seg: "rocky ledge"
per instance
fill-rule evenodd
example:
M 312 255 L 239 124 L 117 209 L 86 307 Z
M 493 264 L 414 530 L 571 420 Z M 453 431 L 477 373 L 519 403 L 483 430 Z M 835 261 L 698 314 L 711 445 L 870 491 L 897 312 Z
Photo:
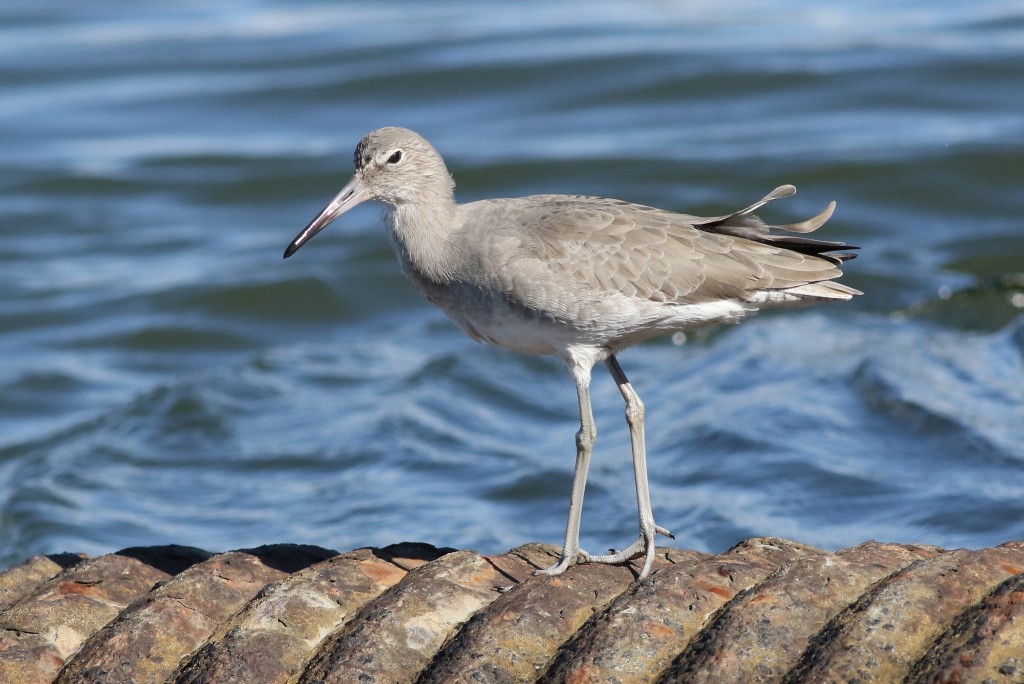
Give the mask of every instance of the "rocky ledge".
M 93 559 L 77 554 L 38 556 L 0 573 L 0 681 L 7 683 L 174 683 L 529 682 L 1024 682 L 1024 541 L 974 551 L 871 542 L 832 553 L 784 539 L 754 537 L 719 555 L 662 548 L 653 575 L 638 584 L 636 566 L 579 565 L 558 578 L 532 576 L 532 570 L 552 564 L 557 548 L 531 543 L 497 556 L 410 543 L 338 553 L 317 546 L 275 545 L 216 554 L 181 546 L 131 548 Z

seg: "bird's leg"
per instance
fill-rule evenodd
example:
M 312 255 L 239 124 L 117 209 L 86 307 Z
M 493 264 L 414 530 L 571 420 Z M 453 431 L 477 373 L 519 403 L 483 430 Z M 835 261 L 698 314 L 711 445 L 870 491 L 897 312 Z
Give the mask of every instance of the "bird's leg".
M 576 562 L 578 558 L 588 559 L 589 555 L 579 548 L 579 535 L 584 495 L 593 446 L 597 436 L 590 398 L 591 367 L 574 364 L 572 368 L 576 382 L 579 403 L 580 427 L 576 437 L 577 453 L 566 532 L 559 561 L 546 569 L 534 571 L 539 575 L 559 575 Z
M 654 560 L 656 534 L 660 533 L 670 537 L 674 537 L 669 531 L 655 524 L 650 498 L 646 461 L 644 426 L 644 417 L 645 409 L 643 403 L 631 385 L 614 355 L 607 358 L 608 367 L 626 403 L 626 419 L 629 426 L 631 439 L 639 518 L 640 536 L 638 540 L 624 550 L 600 556 L 588 556 L 587 562 L 612 563 L 621 563 L 643 553 L 645 557 L 644 564 L 638 579 L 643 579 L 649 574 Z

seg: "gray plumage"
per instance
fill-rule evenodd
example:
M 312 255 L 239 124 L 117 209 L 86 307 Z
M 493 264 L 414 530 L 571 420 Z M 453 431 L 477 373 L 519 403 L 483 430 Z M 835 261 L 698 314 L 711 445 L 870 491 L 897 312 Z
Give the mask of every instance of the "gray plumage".
M 845 245 L 777 232 L 812 233 L 831 217 L 834 201 L 820 215 L 796 224 L 770 227 L 752 213 L 771 201 L 796 193 L 794 186 L 782 186 L 744 210 L 717 217 L 690 216 L 616 200 L 585 196 L 545 195 L 455 204 L 453 183 L 441 157 L 425 139 L 410 130 L 391 127 L 370 132 L 356 147 L 354 178 L 287 248 L 286 258 L 338 216 L 362 201 L 373 199 L 386 203 L 388 234 L 405 274 L 434 303 L 475 339 L 527 353 L 558 355 L 566 361 L 575 379 L 580 401 L 581 427 L 577 437 L 577 466 L 562 559 L 544 573 L 557 575 L 579 559 L 589 562 L 621 562 L 641 553 L 646 558 L 640 576 L 650 573 L 656 532 L 669 533 L 654 524 L 648 495 L 643 430 L 643 406 L 615 359 L 616 352 L 647 338 L 714 323 L 735 322 L 762 308 L 849 299 L 861 292 L 834 281 L 841 275 L 840 264 L 854 255 L 835 251 Z M 625 399 L 632 440 L 641 532 L 638 541 L 620 552 L 594 557 L 578 548 L 579 522 L 591 448 L 596 437 L 589 400 L 591 367 L 605 360 Z

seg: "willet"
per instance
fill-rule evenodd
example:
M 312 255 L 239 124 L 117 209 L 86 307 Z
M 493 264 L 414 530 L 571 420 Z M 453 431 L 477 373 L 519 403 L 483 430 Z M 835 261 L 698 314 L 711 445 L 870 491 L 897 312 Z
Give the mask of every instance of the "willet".
M 831 217 L 835 203 L 813 218 L 792 225 L 768 226 L 752 213 L 770 201 L 795 194 L 796 188 L 785 184 L 744 210 L 712 218 L 679 214 L 617 200 L 585 196 L 543 195 L 455 204 L 454 183 L 441 156 L 421 135 L 403 128 L 386 127 L 367 134 L 355 149 L 355 175 L 284 251 L 285 259 L 344 212 L 369 199 L 384 202 L 389 239 L 408 279 L 474 339 L 526 353 L 558 356 L 566 362 L 577 386 L 580 422 L 567 528 L 559 562 L 538 573 L 555 576 L 576 562 L 621 563 L 644 554 L 640 580 L 649 574 L 654 557 L 656 533 L 673 536 L 655 522 L 650 501 L 644 438 L 644 406 L 616 359 L 616 352 L 652 337 L 715 323 L 736 322 L 759 309 L 818 301 L 847 300 L 861 292 L 836 282 L 842 262 L 855 255 L 834 252 L 845 244 L 777 234 L 773 229 L 805 234 L 816 230 Z M 591 556 L 578 546 L 585 485 L 596 433 L 589 390 L 593 365 L 604 360 L 626 403 L 626 419 L 630 430 L 640 533 L 637 540 L 621 551 Z

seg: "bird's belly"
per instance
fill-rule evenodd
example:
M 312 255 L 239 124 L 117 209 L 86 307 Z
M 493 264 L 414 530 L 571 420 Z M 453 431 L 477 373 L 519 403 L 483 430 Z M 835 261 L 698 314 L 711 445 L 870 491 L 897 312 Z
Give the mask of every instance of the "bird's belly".
M 443 286 L 416 278 L 414 274 L 408 274 L 414 283 L 430 302 L 442 310 L 461 328 L 474 339 L 517 351 L 541 355 L 556 354 L 575 344 L 587 343 L 580 330 L 543 312 L 533 311 L 516 304 L 506 295 L 497 291 L 485 289 L 466 283 L 456 283 Z
M 570 348 L 586 347 L 615 352 L 638 342 L 676 330 L 687 329 L 718 322 L 735 322 L 750 312 L 749 306 L 735 300 L 725 300 L 695 304 L 670 304 L 640 299 L 616 293 L 543 310 L 529 308 L 497 290 L 490 290 L 463 283 L 441 286 L 412 277 L 413 281 L 428 298 L 474 339 L 521 352 L 541 355 L 554 354 L 564 355 Z
M 541 355 L 556 354 L 570 346 L 582 342 L 580 332 L 560 322 L 538 315 L 531 315 L 518 310 L 513 307 L 492 303 L 488 306 L 467 306 L 463 303 L 457 306 L 445 306 L 435 302 L 461 328 L 474 339 L 521 352 Z

